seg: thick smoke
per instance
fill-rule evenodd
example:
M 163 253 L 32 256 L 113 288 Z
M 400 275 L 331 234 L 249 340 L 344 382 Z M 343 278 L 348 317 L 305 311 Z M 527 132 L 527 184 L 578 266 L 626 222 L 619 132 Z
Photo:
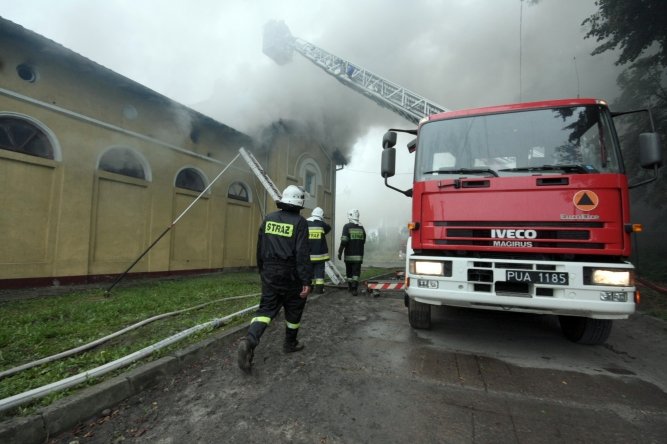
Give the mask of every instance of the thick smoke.
M 361 135 L 365 134 L 370 125 L 387 123 L 386 111 L 364 97 L 353 91 L 348 89 L 310 62 L 296 54 L 293 61 L 289 64 L 280 67 L 267 57 L 260 69 L 254 69 L 249 66 L 239 75 L 249 82 L 241 87 L 241 94 L 235 95 L 232 91 L 240 92 L 223 83 L 219 84 L 210 99 L 194 106 L 203 112 L 237 129 L 252 135 L 259 134 L 265 127 L 278 120 L 301 121 L 307 124 L 313 137 L 329 147 L 336 147 L 349 157 L 353 145 Z M 390 115 L 390 121 L 398 119 Z
M 375 0 L 368 2 L 340 2 L 319 7 L 327 11 L 315 19 L 306 20 L 301 16 L 269 17 L 269 19 L 284 19 L 292 34 L 449 108 L 454 109 L 520 101 L 580 96 L 590 96 L 613 99 L 618 93 L 615 83 L 616 71 L 613 67 L 613 55 L 590 57 L 596 42 L 584 40 L 581 22 L 595 10 L 594 1 L 541 2 L 534 4 L 518 1 L 486 2 L 436 1 L 422 0 L 411 3 L 410 7 L 388 7 L 385 2 Z M 277 119 L 304 120 L 316 131 L 323 143 L 341 147 L 349 156 L 351 147 L 373 127 L 413 126 L 401 118 L 346 87 L 296 52 L 291 63 L 279 65 L 260 52 L 263 22 L 255 30 L 255 50 L 260 60 L 227 68 L 208 99 L 196 104 L 196 108 L 240 130 L 253 134 Z

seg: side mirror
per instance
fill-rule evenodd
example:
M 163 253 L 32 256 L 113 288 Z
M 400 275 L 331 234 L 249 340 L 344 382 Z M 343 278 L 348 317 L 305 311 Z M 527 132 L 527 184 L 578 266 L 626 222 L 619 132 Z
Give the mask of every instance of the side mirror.
M 639 136 L 639 161 L 642 168 L 649 169 L 662 166 L 662 155 L 659 134 L 655 132 L 649 133 L 641 133 Z
M 387 148 L 383 149 L 382 153 L 381 168 L 381 173 L 382 177 L 387 178 L 395 175 L 396 150 L 392 147 Z M 394 138 L 394 143 L 395 145 L 396 133 L 387 133 L 385 136 L 386 139 L 387 134 L 393 134 Z M 384 146 L 384 139 L 383 144 Z
M 396 144 L 397 139 L 397 135 L 395 132 L 389 131 L 385 133 L 383 137 L 382 146 L 384 149 L 389 148 L 393 148 Z

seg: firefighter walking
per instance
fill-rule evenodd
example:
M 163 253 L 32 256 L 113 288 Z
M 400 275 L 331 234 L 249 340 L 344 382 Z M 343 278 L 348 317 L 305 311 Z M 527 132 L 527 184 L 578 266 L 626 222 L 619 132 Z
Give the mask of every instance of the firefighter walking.
M 248 328 L 247 336 L 240 342 L 237 355 L 238 365 L 244 372 L 250 373 L 254 351 L 267 327 L 283 306 L 286 326 L 283 350 L 286 354 L 304 349 L 297 339 L 301 319 L 311 287 L 312 267 L 309 256 L 308 225 L 306 221 L 299 213 L 303 207 L 305 196 L 304 191 L 295 185 L 290 185 L 284 191 L 280 200 L 276 202 L 279 210 L 267 215 L 261 225 L 258 233 L 257 254 L 257 265 L 261 276 L 262 294 L 259 307 Z
M 338 259 L 341 260 L 344 252 L 344 259 L 348 284 L 348 289 L 354 296 L 358 295 L 358 285 L 363 259 L 366 236 L 365 230 L 359 221 L 359 211 L 355 209 L 348 210 L 348 223 L 344 225 L 341 237 L 341 242 L 338 251 Z
M 314 279 L 313 284 L 314 293 L 321 294 L 324 292 L 324 284 L 325 264 L 330 258 L 327 242 L 325 236 L 331 231 L 331 226 L 323 220 L 324 212 L 322 208 L 316 207 L 312 212 L 310 217 L 307 219 L 309 234 L 310 258 L 313 268 Z

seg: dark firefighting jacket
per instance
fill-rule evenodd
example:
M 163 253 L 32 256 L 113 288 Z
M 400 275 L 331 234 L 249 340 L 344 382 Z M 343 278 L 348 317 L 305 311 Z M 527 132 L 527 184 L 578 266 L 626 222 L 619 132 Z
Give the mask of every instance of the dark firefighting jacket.
M 315 262 L 326 261 L 330 259 L 328 247 L 325 235 L 329 233 L 331 229 L 331 226 L 317 217 L 311 217 L 307 219 L 309 233 L 310 255 L 311 262 Z
M 263 279 L 278 287 L 288 287 L 292 288 L 304 286 L 310 286 L 313 276 L 308 237 L 308 226 L 306 220 L 296 212 L 292 212 L 284 210 L 278 210 L 266 216 L 259 229 L 257 248 L 257 264 Z
M 364 248 L 366 238 L 366 234 L 363 226 L 351 222 L 344 225 L 341 237 L 341 241 L 339 249 L 339 255 L 344 252 L 345 256 L 343 261 L 347 262 L 363 262 Z

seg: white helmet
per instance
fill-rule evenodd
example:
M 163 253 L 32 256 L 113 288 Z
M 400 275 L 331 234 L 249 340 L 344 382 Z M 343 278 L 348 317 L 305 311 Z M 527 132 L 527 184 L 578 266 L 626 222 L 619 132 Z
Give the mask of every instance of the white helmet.
M 281 198 L 279 202 L 301 208 L 304 206 L 305 194 L 303 190 L 299 187 L 295 185 L 289 185 L 283 192 Z
M 312 216 L 317 218 L 322 219 L 324 215 L 324 212 L 322 208 L 318 207 L 314 208 L 311 214 Z
M 358 223 L 359 221 L 359 210 L 355 209 L 350 209 L 347 214 L 348 220 L 351 222 Z

